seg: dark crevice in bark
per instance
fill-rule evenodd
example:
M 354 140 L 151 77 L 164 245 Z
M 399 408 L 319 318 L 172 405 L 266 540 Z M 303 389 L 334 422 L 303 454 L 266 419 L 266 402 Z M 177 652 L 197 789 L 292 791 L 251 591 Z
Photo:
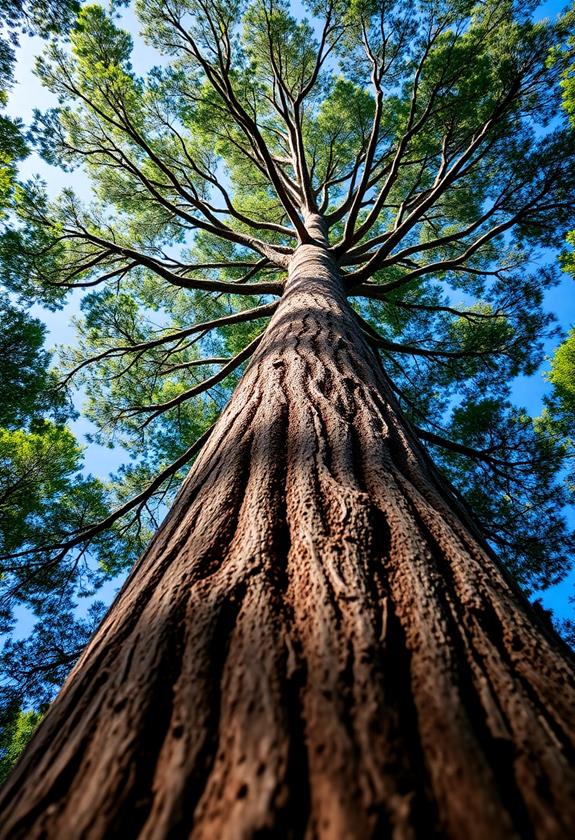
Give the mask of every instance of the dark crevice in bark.
M 382 668 L 390 677 L 386 695 L 386 701 L 391 709 L 395 710 L 398 731 L 397 748 L 404 757 L 400 761 L 397 770 L 399 791 L 411 793 L 410 810 L 410 822 L 415 836 L 425 840 L 431 837 L 444 837 L 425 759 L 425 752 L 420 735 L 418 715 L 413 698 L 413 686 L 411 680 L 411 654 L 406 645 L 404 632 L 400 622 L 390 606 L 387 634 L 382 660 Z
M 391 604 L 389 586 L 386 577 L 386 565 L 389 561 L 391 546 L 391 532 L 386 518 L 383 512 L 373 504 L 370 508 L 371 552 L 371 576 L 368 580 L 375 605 L 386 605 L 382 608 L 374 610 L 375 620 L 374 628 L 375 636 L 382 644 L 382 650 L 386 643 L 387 625 L 390 618 L 389 611 Z
M 208 550 L 203 552 L 201 560 L 193 571 L 192 578 L 194 582 L 205 581 L 219 571 L 226 561 L 234 534 L 236 533 L 237 525 L 241 510 L 241 495 L 249 480 L 251 465 L 250 455 L 253 437 L 250 431 L 242 440 L 241 449 L 235 480 L 237 494 L 235 499 L 230 499 L 231 503 L 228 507 L 228 514 L 220 531 L 218 539 Z
M 297 635 L 293 610 L 287 598 L 289 583 L 287 560 L 291 546 L 285 498 L 281 498 L 281 505 L 277 512 L 277 524 L 274 545 L 276 551 L 273 564 L 268 568 L 268 574 L 273 590 L 274 603 L 284 634 L 282 702 L 285 710 L 289 732 L 289 746 L 285 779 L 287 788 L 284 793 L 285 803 L 278 811 L 273 829 L 267 829 L 257 832 L 254 837 L 291 840 L 304 837 L 311 813 L 309 778 L 309 765 L 306 741 L 305 722 L 302 712 L 307 676 L 306 664 L 301 643 Z M 282 472 L 285 476 L 286 465 L 284 461 Z
M 314 377 L 313 372 L 308 362 L 304 358 L 303 362 L 306 378 L 304 384 L 304 389 L 310 409 L 313 415 L 314 425 L 317 424 L 319 431 L 315 430 L 315 445 L 317 453 L 323 455 L 321 463 L 329 470 L 331 469 L 331 448 L 325 422 L 320 411 L 317 406 L 313 388 L 317 386 L 317 378 Z
M 520 685 L 522 690 L 531 702 L 533 707 L 544 720 L 561 746 L 568 762 L 571 766 L 575 766 L 575 749 L 569 741 L 569 737 L 565 727 L 560 725 L 547 705 L 542 700 L 531 684 L 517 668 L 517 659 L 509 654 L 509 644 L 505 636 L 505 628 L 492 605 L 487 602 L 482 610 L 475 613 L 474 617 L 484 632 L 491 638 L 493 646 L 498 652 L 506 667 Z
M 213 455 L 204 462 L 198 458 L 199 471 L 196 482 L 190 483 L 186 478 L 170 511 L 161 526 L 155 538 L 159 548 L 167 544 L 173 550 L 171 554 L 175 554 L 185 545 L 202 509 L 197 506 L 194 514 L 194 507 L 199 496 L 205 493 L 206 487 L 221 473 L 230 469 L 230 449 L 226 446 L 218 446 L 217 435 L 212 434 L 207 446 L 212 448 Z M 231 405 L 224 411 L 225 419 L 226 439 L 238 435 L 237 426 L 241 426 L 240 441 L 244 430 L 248 429 L 257 411 L 262 399 L 260 392 L 255 390 L 250 402 L 234 413 L 230 412 Z M 184 519 L 187 529 L 181 535 L 177 543 L 173 545 L 173 536 L 182 523 Z M 130 574 L 123 588 L 125 588 L 140 565 L 147 557 L 147 552 L 136 565 Z
M 437 573 L 441 575 L 442 587 L 437 589 L 438 604 L 448 625 L 454 664 L 453 682 L 458 688 L 461 698 L 461 706 L 466 712 L 466 719 L 475 734 L 476 742 L 483 751 L 486 761 L 494 776 L 501 803 L 510 816 L 514 826 L 522 840 L 531 840 L 534 836 L 529 815 L 521 792 L 516 783 L 514 766 L 516 751 L 513 741 L 494 736 L 489 726 L 488 713 L 478 693 L 477 679 L 471 667 L 470 658 L 475 655 L 477 642 L 469 625 L 468 616 L 461 605 L 452 568 L 440 544 L 421 518 L 417 509 L 409 498 L 408 503 L 414 520 L 430 548 Z M 504 649 L 503 638 L 500 645 L 494 645 L 500 655 Z M 480 678 L 487 678 L 479 658 Z M 488 604 L 483 600 L 481 614 L 485 615 Z M 497 704 L 497 691 L 492 699 Z M 499 708 L 500 715 L 505 718 L 503 710 Z
M 287 677 L 283 696 L 290 734 L 290 740 L 286 776 L 286 780 L 289 786 L 287 802 L 270 837 L 301 838 L 305 836 L 311 814 L 309 762 L 306 741 L 305 722 L 302 714 L 303 704 L 303 694 L 305 690 L 307 676 L 305 664 L 302 660 L 300 643 L 292 635 L 288 656 L 296 659 L 289 666 L 286 660 L 286 669 Z M 293 633 L 293 629 L 287 632 Z
M 285 609 L 285 597 L 289 584 L 287 561 L 291 545 L 290 535 L 285 498 L 281 492 L 281 487 L 285 486 L 287 470 L 287 465 L 285 457 L 281 457 L 276 467 L 276 482 L 275 517 L 272 549 L 273 553 L 273 560 L 266 565 L 266 575 L 270 584 L 276 610 L 280 613 Z M 284 414 L 287 422 L 287 408 Z
M 221 734 L 219 725 L 220 721 L 222 694 L 221 690 L 223 673 L 227 662 L 231 637 L 239 615 L 247 588 L 247 581 L 242 581 L 225 599 L 219 606 L 219 611 L 210 641 L 209 650 L 210 670 L 206 677 L 206 684 L 211 687 L 211 695 L 209 699 L 209 716 L 205 723 L 206 737 L 196 758 L 193 771 L 187 779 L 181 794 L 180 815 L 166 836 L 171 840 L 187 840 L 193 832 L 197 806 L 205 791 L 217 756 L 219 740 Z
M 185 629 L 183 604 L 174 615 L 169 628 L 165 630 L 165 651 L 170 655 L 163 656 L 161 663 L 162 671 L 154 675 L 154 684 L 148 689 L 149 693 L 145 699 L 148 707 L 145 715 L 140 723 L 141 731 L 146 733 L 146 737 L 139 740 L 124 773 L 124 783 L 120 782 L 119 788 L 123 794 L 120 806 L 112 819 L 116 836 L 128 839 L 138 837 L 151 809 L 153 800 L 152 784 L 159 754 L 170 726 L 173 704 L 173 689 L 181 670 Z
M 30 821 L 38 824 L 38 828 L 42 832 L 43 816 L 52 803 L 64 796 L 69 785 L 74 778 L 80 767 L 82 760 L 83 749 L 89 740 L 88 734 L 81 741 L 75 753 L 65 767 L 54 779 L 50 789 L 42 799 L 29 811 L 27 815 L 13 825 L 10 835 L 11 840 L 28 840 Z
M 354 672 L 355 660 L 354 648 L 352 639 L 348 639 L 346 653 L 343 668 L 340 674 L 339 682 L 340 686 L 341 710 L 341 719 L 344 726 L 350 736 L 352 743 L 356 741 L 354 734 L 354 715 L 355 709 L 354 686 L 355 676 Z
M 394 751 L 399 789 L 412 795 L 410 806 L 410 815 L 415 837 L 425 840 L 432 837 L 441 837 L 438 812 L 433 795 L 420 734 L 417 710 L 415 706 L 411 674 L 411 654 L 407 646 L 403 627 L 395 612 L 387 579 L 387 570 L 393 561 L 390 555 L 391 545 L 391 536 L 387 519 L 382 511 L 375 506 L 372 511 L 374 540 L 374 561 L 372 567 L 381 597 L 385 598 L 385 608 L 380 614 L 383 620 L 378 627 L 378 636 L 381 640 L 379 655 L 379 671 L 384 675 L 385 687 L 386 714 L 390 722 L 390 748 Z M 388 810 L 383 806 L 379 819 L 380 831 L 373 836 L 391 836 L 393 827 Z
M 362 442 L 358 431 L 352 423 L 352 416 L 346 416 L 352 462 L 354 465 L 354 478 L 359 491 L 368 495 L 368 489 L 364 474 L 362 461 L 363 455 L 363 451 Z M 384 543 L 383 535 L 385 532 L 388 542 L 390 539 L 389 528 L 385 522 L 385 530 L 380 534 L 376 533 L 377 522 L 379 522 L 378 509 L 371 503 L 369 507 L 371 532 L 376 534 L 377 547 L 382 550 Z M 376 554 L 376 558 L 384 555 L 382 554 Z

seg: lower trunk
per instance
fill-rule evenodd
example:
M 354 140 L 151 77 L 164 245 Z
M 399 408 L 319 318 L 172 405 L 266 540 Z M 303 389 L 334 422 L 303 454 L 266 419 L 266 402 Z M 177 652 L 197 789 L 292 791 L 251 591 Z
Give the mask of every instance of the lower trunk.
M 284 298 L 253 361 L 184 486 L 169 517 L 135 570 L 44 720 L 3 793 L 3 838 L 205 838 L 229 840 L 259 836 L 302 838 L 544 838 L 575 837 L 574 690 L 572 668 L 484 548 L 399 415 L 377 360 L 364 342 L 327 251 L 307 244 L 295 253 Z

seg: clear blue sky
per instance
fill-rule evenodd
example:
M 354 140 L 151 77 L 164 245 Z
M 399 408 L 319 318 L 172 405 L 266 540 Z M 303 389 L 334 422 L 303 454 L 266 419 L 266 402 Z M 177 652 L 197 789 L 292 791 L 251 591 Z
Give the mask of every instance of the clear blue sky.
M 44 43 L 41 39 L 24 37 L 18 50 L 14 85 L 7 108 L 9 114 L 20 117 L 27 123 L 31 122 L 33 108 L 44 110 L 57 104 L 54 97 L 41 86 L 33 71 L 35 57 L 43 50 Z M 51 193 L 56 194 L 65 186 L 72 184 L 75 191 L 84 198 L 89 197 L 89 186 L 79 172 L 69 174 L 48 165 L 33 153 L 21 166 L 21 177 L 27 177 L 36 173 L 45 179 Z M 74 342 L 74 330 L 70 323 L 74 315 L 78 313 L 81 293 L 74 293 L 63 310 L 53 314 L 35 306 L 34 313 L 46 323 L 49 329 L 48 347 Z M 547 362 L 535 376 L 519 377 L 514 384 L 513 396 L 517 404 L 525 406 L 533 416 L 541 412 L 543 396 L 550 390 L 543 375 L 548 366 Z M 545 304 L 547 309 L 557 315 L 561 326 L 567 329 L 575 324 L 575 288 L 571 277 L 565 276 L 561 284 L 547 293 Z M 134 35 L 135 46 L 132 64 L 137 73 L 143 73 L 155 64 L 162 64 L 162 57 L 138 38 L 138 22 L 130 9 L 122 11 L 121 25 Z M 87 470 L 103 478 L 125 460 L 122 452 L 87 444 L 85 461 Z M 574 609 L 568 603 L 568 596 L 573 593 L 575 578 L 574 571 L 564 582 L 543 594 L 543 602 L 554 609 L 557 615 L 573 615 Z M 552 0 L 539 6 L 537 17 L 553 16 L 564 7 L 563 3 Z M 74 424 L 74 431 L 81 441 L 90 430 L 90 423 L 81 419 Z M 111 588 L 107 587 L 104 597 L 112 595 Z M 554 348 L 550 345 L 545 349 L 549 355 Z M 82 397 L 80 393 L 77 401 L 80 408 Z

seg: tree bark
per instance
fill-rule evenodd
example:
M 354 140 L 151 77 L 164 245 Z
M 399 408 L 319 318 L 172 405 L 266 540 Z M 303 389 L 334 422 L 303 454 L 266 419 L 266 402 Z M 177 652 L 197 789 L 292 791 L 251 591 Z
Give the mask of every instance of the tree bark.
M 364 339 L 318 227 L 315 245 L 302 245 L 292 258 L 286 290 L 266 335 L 159 533 L 133 572 L 42 723 L 2 794 L 2 838 L 180 838 L 236 840 L 259 837 L 335 840 L 352 838 L 562 838 L 575 836 L 575 694 L 572 663 L 493 559 L 400 415 L 379 362 Z

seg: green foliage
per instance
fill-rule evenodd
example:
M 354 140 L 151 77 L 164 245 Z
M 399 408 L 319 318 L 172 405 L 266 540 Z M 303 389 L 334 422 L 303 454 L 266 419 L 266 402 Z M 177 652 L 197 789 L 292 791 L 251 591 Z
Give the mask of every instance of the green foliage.
M 473 512 L 494 545 L 500 558 L 527 592 L 541 590 L 561 580 L 570 562 L 575 543 L 563 516 L 563 510 L 569 499 L 567 488 L 561 480 L 560 471 L 565 457 L 567 445 L 555 435 L 545 416 L 535 420 L 505 400 L 492 398 L 482 399 L 475 395 L 453 410 L 447 436 L 483 454 L 482 459 L 475 459 L 453 452 L 438 453 L 438 460 Z
M 4 711 L 0 720 L 0 785 L 4 782 L 32 736 L 42 717 L 42 713 L 31 710 L 25 711 L 16 707 L 11 713 Z
M 50 203 L 37 184 L 22 189 L 19 211 L 28 235 L 52 237 L 53 248 L 28 247 L 27 273 L 13 258 L 12 288 L 26 274 L 27 290 L 53 302 L 67 285 L 103 285 L 85 297 L 76 346 L 65 351 L 60 364 L 91 394 L 85 411 L 97 428 L 93 438 L 102 444 L 122 443 L 135 461 L 116 478 L 112 491 L 123 499 L 122 482 L 134 491 L 184 451 L 210 424 L 227 399 L 241 368 L 204 391 L 222 362 L 241 351 L 266 324 L 260 319 L 180 339 L 189 326 L 269 301 L 254 285 L 254 295 L 209 294 L 197 283 L 238 282 L 256 258 L 249 239 L 286 251 L 294 247 L 293 215 L 265 160 L 271 154 L 281 183 L 306 184 L 331 223 L 333 248 L 347 248 L 347 263 L 361 266 L 401 221 L 396 209 L 429 192 L 461 153 L 468 162 L 462 175 L 402 234 L 400 251 L 372 269 L 370 281 L 390 289 L 386 296 L 357 304 L 362 315 L 398 345 L 419 350 L 413 355 L 383 354 L 406 410 L 425 430 L 439 429 L 461 444 L 475 439 L 456 413 L 482 405 L 494 406 L 489 417 L 538 464 L 552 434 L 507 404 L 508 384 L 513 376 L 533 373 L 542 362 L 544 341 L 553 335 L 552 319 L 542 311 L 542 292 L 558 280 L 552 269 L 527 270 L 533 244 L 558 245 L 572 211 L 573 139 L 565 130 L 546 128 L 558 110 L 562 66 L 546 58 L 561 50 L 568 24 L 534 23 L 529 9 L 508 2 L 391 4 L 387 11 L 378 3 L 311 5 L 312 19 L 297 18 L 286 2 L 231 4 L 155 0 L 137 5 L 146 41 L 168 57 L 170 63 L 140 79 L 131 68 L 132 39 L 98 6 L 84 6 L 71 36 L 72 52 L 51 44 L 37 66 L 40 79 L 61 100 L 58 109 L 36 118 L 35 139 L 47 159 L 69 168 L 81 166 L 94 185 L 94 202 L 84 207 L 70 190 Z M 571 542 L 560 511 L 565 499 L 550 470 L 537 469 L 528 483 L 513 459 L 497 464 L 478 458 L 477 465 L 445 456 L 445 468 L 479 505 L 486 530 L 504 539 L 511 509 L 546 509 L 549 532 L 525 521 L 525 536 L 501 551 L 528 587 L 559 577 Z M 372 163 L 350 245 L 345 197 L 358 183 L 366 153 Z M 280 282 L 284 274 L 272 258 L 255 276 Z M 375 194 L 395 170 L 385 201 L 378 208 Z M 431 276 L 410 283 L 411 270 L 421 270 L 424 256 Z M 476 161 L 469 151 L 484 131 L 487 141 Z M 566 451 L 559 445 L 550 460 L 557 469 Z M 476 448 L 482 449 L 484 432 L 477 418 Z M 371 152 L 367 151 L 375 120 L 379 126 Z M 545 567 L 551 536 L 557 543 Z M 377 72 L 387 80 L 377 90 Z M 198 390 L 195 400 L 177 400 Z
M 103 567 L 110 565 L 110 554 L 127 547 L 109 534 L 92 543 L 95 570 L 77 556 L 70 556 L 66 562 L 50 546 L 59 544 L 62 536 L 81 528 L 85 522 L 99 521 L 109 513 L 109 492 L 101 481 L 84 475 L 82 451 L 71 431 L 64 424 L 72 413 L 64 391 L 56 387 L 56 374 L 49 369 L 50 356 L 43 347 L 45 330 L 40 321 L 31 317 L 5 299 L 0 308 L 0 375 L 3 393 L 0 418 L 0 602 L 2 631 L 10 629 L 14 607 L 21 604 L 42 612 L 46 595 L 52 591 L 88 592 L 104 579 Z M 28 550 L 41 551 L 34 561 L 25 559 Z M 44 565 L 39 560 L 39 556 L 44 556 Z
M 72 25 L 80 6 L 79 0 L 0 0 L 0 88 L 3 89 L 11 83 L 15 55 L 14 48 L 19 45 L 19 34 L 36 35 L 46 38 L 56 35 L 61 35 Z
M 570 417 L 575 424 L 575 329 L 572 329 L 563 343 L 558 347 L 551 361 L 551 369 L 548 375 L 548 379 L 552 384 L 560 413 L 565 418 Z
M 16 173 L 17 162 L 26 156 L 27 150 L 21 130 L 21 125 L 16 121 L 10 119 L 4 115 L 0 115 L 0 220 L 4 217 L 12 196 Z M 4 96 L 0 91 L 0 104 Z
M 546 376 L 552 386 L 551 394 L 547 397 L 546 402 L 545 416 L 549 425 L 553 429 L 555 436 L 565 440 L 569 457 L 567 461 L 567 483 L 572 496 L 575 492 L 575 469 L 573 465 L 573 460 L 575 456 L 575 329 L 572 329 L 564 340 L 557 348 L 550 361 L 550 369 Z
M 22 426 L 29 418 L 40 416 L 49 411 L 59 412 L 65 402 L 63 395 L 57 394 L 53 389 L 56 383 L 48 373 L 48 355 L 43 348 L 45 332 L 43 324 L 37 319 L 32 318 L 11 303 L 6 297 L 0 304 L 0 380 L 2 384 L 2 402 L 0 406 L 0 427 L 11 428 Z
M 0 654 L 0 671 L 2 678 L 0 689 L 0 784 L 4 781 L 30 739 L 51 699 L 100 622 L 105 612 L 105 605 L 97 600 L 90 605 L 84 617 L 79 618 L 75 609 L 77 605 L 65 596 L 58 598 L 47 597 L 43 610 L 43 619 L 37 622 L 29 636 L 24 639 L 8 639 Z
M 39 34 L 44 37 L 60 34 L 73 22 L 80 5 L 76 0 L 0 0 L 0 18 L 4 26 L 10 28 L 13 32 L 19 29 L 30 34 Z
M 548 423 L 552 425 L 557 435 L 562 435 L 568 443 L 569 451 L 569 468 L 568 481 L 572 492 L 575 486 L 575 477 L 573 466 L 575 431 L 575 329 L 572 328 L 553 354 L 547 378 L 552 386 L 552 393 L 547 399 L 546 415 Z M 565 16 L 564 23 L 566 37 L 563 43 L 553 51 L 550 60 L 558 65 L 562 71 L 561 83 L 563 108 L 568 115 L 572 129 L 575 128 L 575 38 L 574 32 L 575 22 L 575 9 L 572 8 Z M 563 270 L 575 277 L 575 258 L 573 250 L 575 243 L 575 231 L 570 231 L 565 238 L 570 250 L 564 250 L 560 256 L 560 263 Z M 565 624 L 563 628 L 565 636 L 573 640 L 573 627 Z
M 29 432 L 19 429 L 12 431 L 0 428 L 0 491 L 3 501 L 0 507 L 0 521 L 2 533 L 0 540 L 0 549 L 3 553 L 14 550 L 26 542 L 29 527 L 27 520 L 40 518 L 69 487 L 70 477 L 80 469 L 80 452 L 73 436 L 67 429 L 45 422 L 37 427 L 39 431 Z
M 105 605 L 100 601 L 93 601 L 80 618 L 77 612 L 77 603 L 64 596 L 60 598 L 47 599 L 42 620 L 36 622 L 30 634 L 25 639 L 12 638 L 7 640 L 0 654 L 0 667 L 2 674 L 2 684 L 0 688 L 0 709 L 29 708 L 44 709 L 52 698 L 55 691 L 63 682 L 68 672 L 102 619 L 105 612 Z
M 25 217 L 32 204 L 35 220 L 44 207 L 39 183 L 17 184 L 17 165 L 29 153 L 21 122 L 0 114 L 0 261 L 3 297 L 0 306 L 0 377 L 2 397 L 0 408 L 0 632 L 7 632 L 13 625 L 15 609 L 36 612 L 37 622 L 28 640 L 7 639 L 0 655 L 0 783 L 4 780 L 41 719 L 41 711 L 49 700 L 101 616 L 103 604 L 91 604 L 86 619 L 75 618 L 73 597 L 92 593 L 117 567 L 116 556 L 130 557 L 130 541 L 113 532 L 95 540 L 79 552 L 65 557 L 55 548 L 65 535 L 109 514 L 108 491 L 100 481 L 83 474 L 82 451 L 65 422 L 73 415 L 69 401 L 49 367 L 51 358 L 44 348 L 45 329 L 40 320 L 31 317 L 24 308 L 30 301 L 28 279 L 31 267 L 49 271 L 54 262 L 54 251 L 42 255 L 50 240 L 40 226 Z M 0 0 L 0 106 L 4 106 L 12 76 L 14 50 L 20 34 L 62 35 L 75 17 L 80 5 L 74 0 Z M 62 291 L 56 288 L 52 295 L 43 295 L 43 303 L 53 307 L 61 304 Z M 14 212 L 19 214 L 22 224 L 14 225 Z

